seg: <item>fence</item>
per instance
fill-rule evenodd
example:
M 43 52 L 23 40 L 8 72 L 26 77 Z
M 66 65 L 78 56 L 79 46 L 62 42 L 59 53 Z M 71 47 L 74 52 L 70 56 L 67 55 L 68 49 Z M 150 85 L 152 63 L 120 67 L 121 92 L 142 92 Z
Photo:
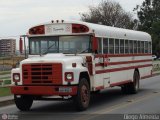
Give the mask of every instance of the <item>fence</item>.
M 11 84 L 11 77 L 10 76 L 11 72 L 10 74 L 11 69 L 16 67 L 16 64 L 24 59 L 25 58 L 21 56 L 19 57 L 1 57 L 0 60 L 0 86 L 3 86 L 1 87 L 6 86 L 7 86 Z
M 22 56 L 20 57 L 6 57 L 0 58 L 0 71 L 3 71 L 10 70 L 15 67 L 17 63 L 23 60 L 25 58 Z

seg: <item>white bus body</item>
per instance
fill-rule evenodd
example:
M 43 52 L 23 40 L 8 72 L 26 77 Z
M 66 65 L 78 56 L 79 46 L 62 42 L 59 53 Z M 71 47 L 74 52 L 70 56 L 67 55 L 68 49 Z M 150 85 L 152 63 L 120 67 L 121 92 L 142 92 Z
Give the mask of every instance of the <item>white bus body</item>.
M 90 94 L 91 91 L 96 91 L 108 88 L 108 87 L 119 86 L 121 87 L 123 92 L 134 93 L 138 92 L 139 84 L 139 80 L 148 77 L 152 76 L 152 55 L 151 36 L 147 33 L 136 31 L 118 28 L 95 24 L 83 22 L 75 21 L 52 21 L 52 22 L 35 26 L 30 29 L 28 34 L 29 44 L 30 53 L 28 58 L 20 62 L 19 68 L 13 69 L 12 72 L 12 82 L 13 86 L 11 88 L 12 93 L 15 94 L 15 99 L 17 107 L 21 110 L 28 110 L 31 106 L 34 99 L 45 99 L 44 96 L 62 96 L 62 98 L 65 96 L 71 97 L 77 102 L 78 109 L 83 110 L 87 108 L 89 104 Z M 50 49 L 51 48 L 53 52 L 47 53 Z M 25 99 L 32 101 L 29 104 Z M 21 102 L 29 105 L 22 105 Z M 80 93 L 83 91 L 85 94 Z M 82 40 L 86 38 L 86 41 Z M 74 44 L 74 40 L 77 41 Z M 22 96 L 19 98 L 16 96 Z

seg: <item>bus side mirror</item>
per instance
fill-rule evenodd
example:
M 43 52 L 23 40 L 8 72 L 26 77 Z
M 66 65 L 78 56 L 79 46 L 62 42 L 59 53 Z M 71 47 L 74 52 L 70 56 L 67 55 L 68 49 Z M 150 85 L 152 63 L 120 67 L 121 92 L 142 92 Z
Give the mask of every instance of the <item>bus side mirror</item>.
M 97 53 L 98 51 L 98 41 L 96 37 L 93 37 L 92 42 L 92 52 Z
M 20 36 L 19 45 L 19 50 L 22 55 L 23 49 L 23 42 L 21 37 Z

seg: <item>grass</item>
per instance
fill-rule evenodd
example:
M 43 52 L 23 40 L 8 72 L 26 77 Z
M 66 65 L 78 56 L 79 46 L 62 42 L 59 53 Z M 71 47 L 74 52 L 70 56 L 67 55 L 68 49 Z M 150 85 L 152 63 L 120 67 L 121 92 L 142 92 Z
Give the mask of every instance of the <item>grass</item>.
M 11 81 L 12 80 L 8 79 L 4 81 L 4 84 L 7 85 L 11 84 Z
M 0 97 L 7 96 L 11 95 L 11 92 L 9 87 L 0 87 Z
M 7 77 L 0 77 L 0 80 L 3 80 L 3 82 L 0 82 L 0 86 L 5 85 L 10 85 L 11 83 L 11 77 L 9 76 L 5 76 Z M 2 71 L 1 70 L 0 75 L 11 74 L 11 71 Z

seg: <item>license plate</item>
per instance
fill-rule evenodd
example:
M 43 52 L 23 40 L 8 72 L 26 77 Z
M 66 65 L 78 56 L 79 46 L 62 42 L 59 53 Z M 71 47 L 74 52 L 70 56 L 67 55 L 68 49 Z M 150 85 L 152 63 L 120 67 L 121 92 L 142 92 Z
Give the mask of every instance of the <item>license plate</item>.
M 69 88 L 60 87 L 59 90 L 59 92 L 72 92 L 72 88 L 67 87 Z

